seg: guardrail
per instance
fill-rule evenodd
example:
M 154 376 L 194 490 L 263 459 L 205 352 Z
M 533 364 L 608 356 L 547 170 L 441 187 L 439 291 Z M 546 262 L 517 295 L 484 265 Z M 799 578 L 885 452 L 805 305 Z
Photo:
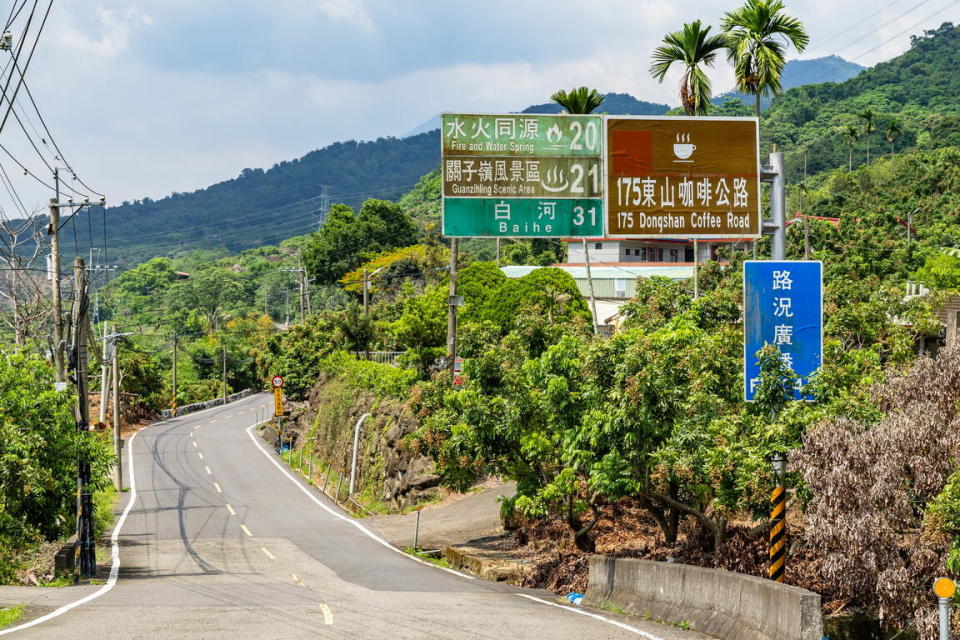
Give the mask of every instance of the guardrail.
M 823 640 L 820 596 L 813 592 L 749 575 L 676 563 L 657 562 L 638 559 L 595 556 L 590 558 L 588 587 L 584 603 L 596 607 L 615 605 L 627 612 L 676 624 L 686 623 L 692 629 L 722 640 Z
M 225 404 L 224 399 L 221 397 L 210 400 L 187 405 L 177 408 L 177 416 L 181 416 L 205 409 Z M 228 403 L 241 399 L 256 393 L 255 389 L 247 389 L 226 397 L 226 403 Z M 167 419 L 173 417 L 173 409 L 165 409 L 161 411 L 161 419 Z

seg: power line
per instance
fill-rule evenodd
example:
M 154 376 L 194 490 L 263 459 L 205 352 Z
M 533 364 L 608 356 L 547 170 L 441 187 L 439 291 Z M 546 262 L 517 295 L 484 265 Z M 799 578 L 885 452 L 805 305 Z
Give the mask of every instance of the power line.
M 875 46 L 854 58 L 851 61 L 857 60 L 898 38 L 948 9 L 957 3 L 958 0 L 952 0 L 948 4 L 910 27 L 902 31 L 885 41 Z

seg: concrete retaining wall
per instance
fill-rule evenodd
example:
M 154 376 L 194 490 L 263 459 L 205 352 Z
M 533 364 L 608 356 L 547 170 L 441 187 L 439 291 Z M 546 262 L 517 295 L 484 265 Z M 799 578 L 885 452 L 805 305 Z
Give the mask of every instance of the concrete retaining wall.
M 218 397 L 210 400 L 183 406 L 177 408 L 177 416 L 182 416 L 197 411 L 225 404 L 222 397 Z M 247 389 L 240 392 L 227 396 L 226 403 L 229 403 L 241 399 L 256 393 L 255 389 Z M 167 419 L 173 417 L 173 412 L 169 409 L 163 409 L 161 412 L 161 419 Z
M 822 640 L 822 620 L 819 595 L 809 591 L 738 573 L 679 564 L 649 561 L 637 559 L 596 556 L 590 560 L 588 588 L 585 603 L 598 608 L 611 603 L 627 612 L 673 623 L 688 622 L 693 629 L 723 640 Z

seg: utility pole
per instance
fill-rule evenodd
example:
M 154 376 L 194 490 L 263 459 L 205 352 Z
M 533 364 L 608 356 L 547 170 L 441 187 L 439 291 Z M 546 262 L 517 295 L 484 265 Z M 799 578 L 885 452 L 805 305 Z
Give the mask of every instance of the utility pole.
M 172 379 L 172 416 L 176 418 L 178 405 L 177 370 L 178 344 L 178 336 L 174 332 L 173 339 Z
M 223 349 L 222 375 L 223 377 L 222 388 L 223 404 L 225 405 L 227 402 L 227 362 L 226 347 L 224 344 Z
M 786 202 L 785 175 L 783 157 L 783 153 L 775 150 L 769 155 L 770 165 L 762 167 L 762 181 L 771 183 L 771 197 L 770 201 L 771 219 L 763 219 L 763 235 L 772 235 L 771 251 L 773 260 L 786 260 L 786 226 L 785 222 Z M 754 241 L 754 258 L 756 258 L 756 241 Z
M 86 271 L 83 259 L 77 255 L 74 262 L 74 300 L 72 310 L 72 352 L 71 363 L 77 395 L 76 410 L 76 420 L 77 430 L 81 437 L 86 437 L 89 430 L 89 411 L 87 391 L 87 314 L 88 308 Z M 92 494 L 89 488 L 91 480 L 90 460 L 85 456 L 81 456 L 78 462 L 78 488 L 79 500 L 78 539 L 80 547 L 80 568 L 82 577 L 94 577 L 96 573 Z
M 450 279 L 448 313 L 447 358 L 447 365 L 451 378 L 451 384 L 455 376 L 456 349 L 457 311 L 460 301 L 457 295 L 457 273 L 458 251 L 458 238 L 452 238 L 450 252 L 451 259 L 450 266 Z
M 110 392 L 108 388 L 109 382 L 109 374 L 110 368 L 108 364 L 108 341 L 107 326 L 104 322 L 103 331 L 103 336 L 101 358 L 101 375 L 100 394 L 99 423 L 105 424 L 107 407 L 109 402 Z
M 61 286 L 61 259 L 59 239 L 59 189 L 56 197 L 49 200 L 49 212 L 50 222 L 47 233 L 51 236 L 51 254 L 52 276 L 51 283 L 54 326 L 53 357 L 56 370 L 56 380 L 63 383 L 66 379 L 63 353 L 64 334 L 62 311 Z M 54 181 L 58 185 L 56 168 L 54 174 Z
M 122 476 L 122 453 L 121 420 L 119 388 L 120 375 L 118 349 L 116 330 L 114 325 L 111 346 L 112 387 L 113 405 L 113 439 L 116 462 L 114 469 L 114 483 L 118 491 L 122 491 L 123 485 Z
M 694 238 L 693 242 L 694 264 L 693 282 L 694 290 L 694 300 L 698 299 L 699 295 L 698 269 L 699 261 L 699 242 L 697 238 Z
M 369 282 L 367 273 L 367 269 L 363 269 L 363 307 L 364 315 L 367 316 L 369 315 Z
M 597 315 L 596 302 L 590 264 L 589 254 L 587 240 L 583 238 L 583 243 L 584 255 L 588 285 L 593 323 L 593 333 L 597 336 L 599 333 L 599 319 Z

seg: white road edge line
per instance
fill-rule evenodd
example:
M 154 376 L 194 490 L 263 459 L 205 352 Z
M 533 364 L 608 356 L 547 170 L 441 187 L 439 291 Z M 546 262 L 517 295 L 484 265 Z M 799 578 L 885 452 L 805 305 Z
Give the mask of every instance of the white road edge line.
M 77 607 L 93 600 L 109 592 L 117 584 L 120 566 L 120 560 L 118 539 L 123 526 L 130 511 L 137 498 L 133 458 L 133 442 L 140 431 L 136 431 L 127 441 L 127 465 L 129 476 L 129 499 L 111 535 L 111 557 L 112 563 L 110 572 L 107 582 L 99 589 L 93 593 L 73 602 L 67 604 L 45 615 L 20 625 L 2 630 L 0 630 L 0 636 L 11 634 L 43 623 L 59 616 Z M 181 418 L 172 418 L 154 423 L 145 428 L 154 427 Z M 213 410 L 222 407 L 212 407 L 197 413 Z
M 543 604 L 559 608 L 578 614 L 590 617 L 644 637 L 648 640 L 663 640 L 662 638 L 636 628 L 584 610 L 566 606 L 541 599 L 531 595 L 518 593 L 517 596 Z
M 318 506 L 334 517 L 344 521 L 354 526 L 364 534 L 385 547 L 411 560 L 432 568 L 441 570 L 471 580 L 477 578 L 452 569 L 437 566 L 413 556 L 395 547 L 375 534 L 358 522 L 344 515 L 337 512 L 321 502 L 313 493 L 278 463 L 274 456 L 264 448 L 253 434 L 252 429 L 263 422 L 249 426 L 246 431 L 248 435 L 253 442 L 272 464 Z

